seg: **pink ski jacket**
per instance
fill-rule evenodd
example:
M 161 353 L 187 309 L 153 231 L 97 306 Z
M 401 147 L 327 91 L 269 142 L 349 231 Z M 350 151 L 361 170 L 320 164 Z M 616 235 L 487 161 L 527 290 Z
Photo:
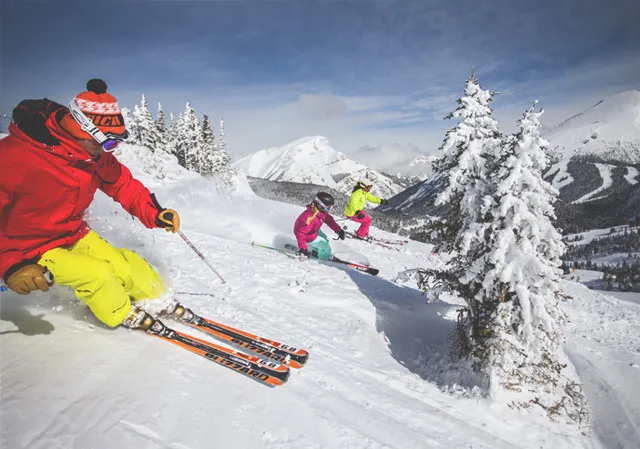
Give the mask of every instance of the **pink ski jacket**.
M 341 229 L 334 219 L 330 214 L 318 211 L 317 209 L 311 205 L 307 205 L 306 209 L 296 220 L 294 226 L 294 232 L 300 249 L 308 249 L 307 243 L 311 242 L 317 238 L 318 232 L 325 222 L 334 232 L 338 233 Z

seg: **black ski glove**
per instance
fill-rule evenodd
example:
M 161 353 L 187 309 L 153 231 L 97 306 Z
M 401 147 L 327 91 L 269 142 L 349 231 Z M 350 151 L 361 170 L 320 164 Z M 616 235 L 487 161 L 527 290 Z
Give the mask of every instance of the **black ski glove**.
M 345 231 L 341 229 L 340 229 L 338 233 L 338 237 L 340 240 L 344 240 L 345 238 Z
M 388 204 L 388 200 L 386 199 L 381 199 L 381 200 L 380 204 L 382 205 L 386 205 Z
M 363 211 L 356 211 L 356 217 L 360 219 L 364 219 L 365 216 L 364 215 L 362 212 Z
M 159 227 L 163 227 L 168 232 L 172 232 L 174 233 L 178 231 L 180 227 L 180 219 L 178 214 L 175 210 L 171 209 L 163 209 L 157 214 L 156 219 L 156 223 Z

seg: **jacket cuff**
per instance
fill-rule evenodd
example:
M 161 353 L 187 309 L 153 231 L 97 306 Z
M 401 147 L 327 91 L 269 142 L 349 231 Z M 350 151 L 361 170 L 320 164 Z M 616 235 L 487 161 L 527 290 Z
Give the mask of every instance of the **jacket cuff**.
M 162 212 L 165 208 L 162 207 L 159 203 L 155 195 L 156 194 L 151 193 L 150 197 L 154 206 L 157 210 L 157 212 L 155 218 L 155 225 L 158 227 L 162 228 L 166 227 L 166 224 L 165 224 L 159 220 L 158 216 L 160 212 Z

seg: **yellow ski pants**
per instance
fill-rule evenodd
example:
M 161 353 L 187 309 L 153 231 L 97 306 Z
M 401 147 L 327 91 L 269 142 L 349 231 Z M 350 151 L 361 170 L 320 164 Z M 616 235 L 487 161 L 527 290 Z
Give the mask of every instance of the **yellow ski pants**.
M 88 234 L 69 248 L 55 248 L 44 253 L 39 263 L 50 270 L 57 284 L 73 287 L 76 296 L 86 303 L 97 318 L 107 326 L 114 327 L 122 323 L 131 310 L 131 300 L 155 299 L 163 293 L 164 286 L 157 272 L 142 258 L 134 252 L 123 248 L 115 248 L 92 230 Z

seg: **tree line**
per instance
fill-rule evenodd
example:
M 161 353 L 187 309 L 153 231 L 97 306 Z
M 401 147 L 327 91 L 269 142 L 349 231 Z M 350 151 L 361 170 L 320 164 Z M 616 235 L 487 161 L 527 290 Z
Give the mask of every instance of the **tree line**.
M 221 190 L 226 191 L 233 188 L 235 174 L 227 148 L 224 131 L 224 119 L 220 120 L 218 141 L 216 141 L 209 117 L 205 112 L 202 121 L 188 101 L 184 111 L 176 119 L 171 112 L 168 125 L 160 102 L 155 119 L 147 104 L 146 98 L 143 93 L 140 105 L 135 105 L 132 112 L 129 108 L 123 108 L 122 112 L 130 135 L 130 143 L 141 145 L 152 151 L 154 155 L 149 162 L 146 170 L 161 180 L 164 176 L 163 167 L 163 160 L 169 155 L 174 156 L 180 166 L 208 177 L 215 177 Z

